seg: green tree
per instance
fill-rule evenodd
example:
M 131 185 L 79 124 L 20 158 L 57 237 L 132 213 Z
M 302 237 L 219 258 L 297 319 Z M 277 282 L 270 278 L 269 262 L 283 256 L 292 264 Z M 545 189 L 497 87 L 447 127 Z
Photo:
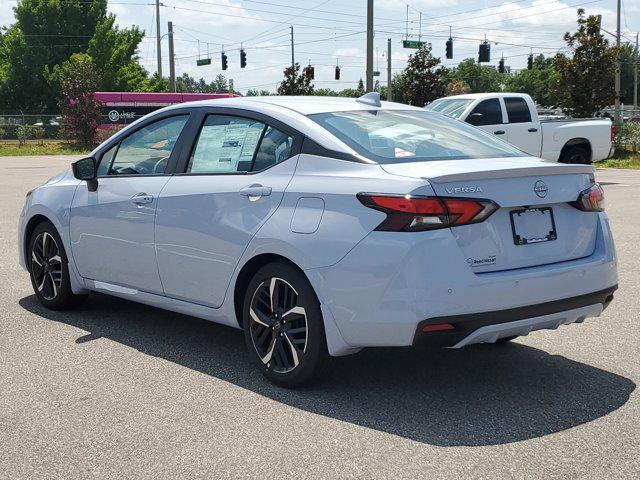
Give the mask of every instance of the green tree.
M 589 117 L 593 115 L 604 107 L 613 104 L 615 96 L 613 75 L 616 60 L 619 54 L 619 49 L 609 44 L 600 31 L 600 26 L 596 16 L 585 17 L 584 10 L 578 9 L 578 30 L 574 33 L 565 32 L 564 39 L 571 51 L 571 55 L 560 53 L 555 56 L 555 67 L 558 73 L 557 93 L 560 105 L 564 112 L 575 117 Z
M 169 82 L 168 78 L 164 77 L 160 78 L 156 71 L 145 83 L 144 87 L 144 91 L 151 92 L 169 92 Z
M 411 105 L 422 107 L 435 99 L 444 95 L 444 88 L 442 80 L 446 73 L 446 69 L 440 65 L 440 58 L 434 57 L 431 52 L 431 44 L 422 44 L 424 45 L 408 58 L 407 65 L 403 72 L 404 82 L 404 100 Z
M 513 75 L 506 77 L 505 84 L 505 91 L 512 92 L 525 93 L 530 95 L 537 104 L 544 106 L 553 106 L 557 104 L 558 100 L 556 93 L 558 78 L 558 74 L 554 67 L 554 62 L 553 58 L 546 58 L 541 54 L 534 59 L 532 70 L 524 69 Z
M 213 92 L 216 93 L 224 93 L 229 91 L 229 83 L 225 76 L 222 74 L 218 74 L 212 83 L 213 88 L 214 88 Z
M 455 82 L 465 82 L 470 88 L 472 93 L 497 92 L 501 90 L 501 86 L 502 80 L 501 75 L 493 66 L 483 66 L 479 64 L 473 59 L 466 59 L 459 63 L 457 67 L 449 71 L 444 79 L 445 85 Z
M 365 86 L 362 78 L 360 78 L 357 87 L 357 91 L 362 92 L 363 95 L 365 91 Z
M 99 21 L 96 27 L 95 32 L 88 45 L 87 52 L 92 59 L 95 67 L 100 75 L 99 89 L 105 91 L 133 91 L 142 89 L 147 79 L 147 72 L 138 64 L 137 49 L 145 33 L 136 26 L 127 29 L 120 29 L 115 23 L 115 16 L 111 14 Z
M 300 73 L 300 66 L 296 61 L 295 65 L 287 67 L 284 71 L 284 78 L 277 88 L 277 95 L 313 95 L 314 87 L 311 82 L 311 78 L 306 74 L 306 70 Z
M 640 61 L 640 57 L 635 49 L 635 45 L 625 44 L 621 48 L 620 60 L 621 66 L 621 96 L 625 104 L 633 104 L 634 86 L 634 66 L 636 62 Z
M 16 23 L 8 29 L 3 39 L 0 56 L 4 64 L 4 80 L 0 88 L 0 108 L 29 111 L 45 111 L 55 107 L 58 92 L 48 82 L 47 74 L 73 54 L 86 51 L 98 23 L 105 18 L 107 1 L 103 0 L 20 0 L 14 8 Z
M 246 94 L 246 96 L 269 96 L 273 94 L 271 92 L 267 90 L 249 89 Z
M 449 96 L 466 94 L 471 93 L 471 87 L 464 81 L 460 80 L 456 80 L 449 83 L 446 87 L 446 95 Z
M 99 83 L 99 76 L 89 55 L 85 54 L 73 54 L 70 59 L 54 67 L 54 75 L 59 78 L 61 89 L 61 97 L 59 103 L 59 107 L 65 119 L 66 131 L 72 135 L 78 144 L 87 147 L 92 147 L 95 143 L 97 128 L 100 118 L 100 102 L 93 97 Z

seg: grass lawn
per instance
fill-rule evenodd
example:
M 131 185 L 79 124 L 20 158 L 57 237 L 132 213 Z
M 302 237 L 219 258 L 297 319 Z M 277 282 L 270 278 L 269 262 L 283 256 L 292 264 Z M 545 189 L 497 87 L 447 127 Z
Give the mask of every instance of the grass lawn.
M 616 152 L 616 158 L 612 158 L 593 164 L 597 167 L 619 168 L 624 169 L 640 169 L 640 152 L 636 153 L 627 151 Z
M 24 146 L 19 146 L 17 139 L 0 141 L 0 156 L 24 156 L 28 155 L 77 154 L 88 154 L 89 150 L 75 147 L 66 142 L 58 140 L 29 140 Z

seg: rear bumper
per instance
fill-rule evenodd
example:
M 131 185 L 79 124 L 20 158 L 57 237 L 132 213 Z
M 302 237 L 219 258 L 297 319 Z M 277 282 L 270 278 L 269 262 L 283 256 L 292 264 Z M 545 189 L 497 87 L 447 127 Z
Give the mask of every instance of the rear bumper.
M 431 318 L 419 323 L 414 337 L 414 346 L 427 345 L 456 348 L 477 343 L 492 343 L 501 338 L 515 336 L 523 336 L 535 330 L 546 329 L 555 329 L 562 325 L 576 322 L 580 323 L 586 318 L 599 316 L 612 300 L 617 285 L 606 289 L 583 295 L 519 308 Z M 443 324 L 453 325 L 454 329 L 435 331 L 424 331 L 426 327 Z
M 606 297 L 618 283 L 616 254 L 606 214 L 598 215 L 598 226 L 594 252 L 588 257 L 552 264 L 491 273 L 474 273 L 469 267 L 451 231 L 446 229 L 423 233 L 404 233 L 372 232 L 335 265 L 305 270 L 321 302 L 331 313 L 341 337 L 350 348 L 378 346 L 413 346 L 419 325 L 426 321 L 434 323 L 448 323 L 441 318 L 453 318 L 460 328 L 458 337 L 448 342 L 446 346 L 457 346 L 462 340 L 481 328 L 498 323 L 516 322 L 526 319 L 537 319 L 531 330 L 544 323 L 546 315 L 565 312 L 591 305 L 597 306 L 585 316 L 594 316 L 606 306 Z M 577 312 L 573 321 L 579 320 L 585 312 Z M 479 319 L 485 323 L 468 323 Z M 483 318 L 478 312 L 488 312 Z M 566 317 L 561 323 L 571 323 Z M 586 303 L 574 304 L 581 299 Z M 596 292 L 604 292 L 602 298 Z M 502 320 L 494 320 L 497 314 Z

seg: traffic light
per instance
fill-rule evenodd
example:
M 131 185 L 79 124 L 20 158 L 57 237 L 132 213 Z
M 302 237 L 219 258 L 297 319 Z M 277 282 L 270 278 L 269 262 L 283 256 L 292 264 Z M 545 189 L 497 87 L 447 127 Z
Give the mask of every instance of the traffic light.
M 533 70 L 533 65 L 534 59 L 533 54 L 531 54 L 528 56 L 527 63 L 527 69 L 531 70 L 532 68 Z
M 453 57 L 453 40 L 450 36 L 446 43 L 446 58 L 448 59 L 452 59 Z
M 498 65 L 498 69 L 499 73 L 504 74 L 505 72 L 505 65 L 504 58 L 501 58 Z
M 310 65 L 306 67 L 305 68 L 305 72 L 308 77 L 313 80 L 314 78 L 314 67 Z
M 490 44 L 489 42 L 485 40 L 479 46 L 479 54 L 478 61 L 479 63 L 483 63 L 490 62 Z
M 223 51 L 221 54 L 222 70 L 227 70 L 228 66 L 228 60 L 227 56 Z
M 335 77 L 334 75 L 335 80 L 340 80 L 340 68 L 341 67 L 337 66 L 335 68 Z
M 245 68 L 246 66 L 246 53 L 243 48 L 240 51 L 240 64 L 241 68 Z

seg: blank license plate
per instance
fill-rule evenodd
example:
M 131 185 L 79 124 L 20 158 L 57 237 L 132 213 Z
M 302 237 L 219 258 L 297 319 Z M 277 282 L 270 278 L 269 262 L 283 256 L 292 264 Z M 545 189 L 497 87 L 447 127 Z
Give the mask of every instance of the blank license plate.
M 541 208 L 529 208 L 510 211 L 510 217 L 514 241 L 515 245 L 524 245 L 551 241 L 557 239 L 557 235 L 552 207 L 543 207 Z

